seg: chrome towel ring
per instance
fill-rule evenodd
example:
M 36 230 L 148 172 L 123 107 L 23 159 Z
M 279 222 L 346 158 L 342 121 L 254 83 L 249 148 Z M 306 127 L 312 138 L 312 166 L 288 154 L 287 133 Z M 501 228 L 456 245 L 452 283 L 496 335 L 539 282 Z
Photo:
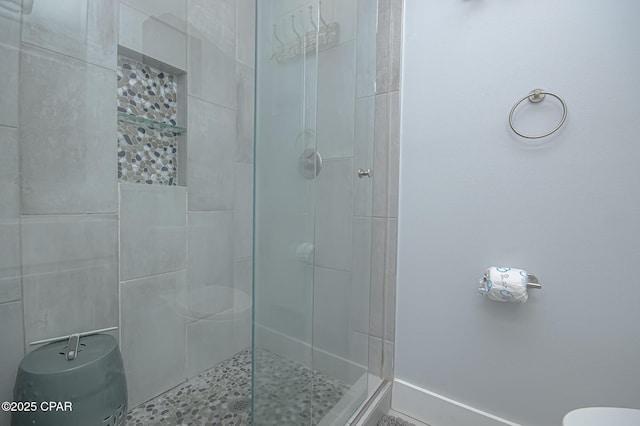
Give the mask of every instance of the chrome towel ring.
M 519 100 L 512 108 L 509 115 L 509 125 L 514 132 L 520 136 L 529 139 L 539 139 L 550 135 L 558 130 L 565 122 L 567 115 L 567 106 L 564 100 L 556 94 L 539 89 L 536 89 L 531 91 L 528 95 Z M 546 94 L 555 97 L 562 104 L 563 112 L 560 122 L 550 131 L 542 135 L 534 136 L 526 135 L 520 132 L 514 127 L 513 120 L 513 115 L 516 108 L 526 99 L 533 103 L 541 102 L 544 98 Z

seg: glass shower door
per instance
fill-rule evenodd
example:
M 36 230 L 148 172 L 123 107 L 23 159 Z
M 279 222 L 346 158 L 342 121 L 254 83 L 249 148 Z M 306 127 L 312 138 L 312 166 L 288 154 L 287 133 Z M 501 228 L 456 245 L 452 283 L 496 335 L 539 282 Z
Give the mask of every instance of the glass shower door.
M 300 25 L 296 10 L 305 7 L 303 2 L 257 2 L 256 55 L 256 123 L 254 217 L 254 296 L 252 400 L 253 425 L 307 424 L 311 416 L 312 386 L 312 333 L 313 305 L 315 189 L 315 107 L 316 85 L 315 81 L 317 57 L 295 48 L 292 38 L 295 25 Z M 305 30 L 295 27 L 299 34 Z
M 373 161 L 373 132 L 374 96 L 359 85 L 356 78 L 357 62 L 375 63 L 375 42 L 376 0 L 297 1 L 257 2 L 256 55 L 256 135 L 255 144 L 253 386 L 253 425 L 294 425 L 345 424 L 367 394 L 372 179 L 369 172 Z

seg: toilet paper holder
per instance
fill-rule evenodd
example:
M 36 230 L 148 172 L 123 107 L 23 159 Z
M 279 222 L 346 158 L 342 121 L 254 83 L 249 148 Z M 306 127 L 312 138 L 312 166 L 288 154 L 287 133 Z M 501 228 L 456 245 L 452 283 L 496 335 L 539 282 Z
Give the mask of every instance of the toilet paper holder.
M 541 289 L 542 285 L 536 276 L 528 273 L 524 270 L 516 268 L 491 266 L 487 269 L 479 281 L 478 295 L 487 296 L 491 301 L 523 303 L 528 302 L 528 289 Z
M 538 279 L 535 275 L 529 274 L 528 273 L 527 279 L 527 283 L 526 285 L 527 289 L 541 289 L 542 287 L 542 283 L 540 283 Z

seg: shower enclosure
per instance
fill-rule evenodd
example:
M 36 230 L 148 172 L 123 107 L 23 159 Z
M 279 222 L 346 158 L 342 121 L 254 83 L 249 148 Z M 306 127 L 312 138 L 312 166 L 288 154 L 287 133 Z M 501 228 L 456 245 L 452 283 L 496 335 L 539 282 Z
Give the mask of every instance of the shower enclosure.
M 375 71 L 377 1 L 293 1 L 257 2 L 256 59 L 256 126 L 255 149 L 253 377 L 254 424 L 344 424 L 367 394 L 372 183 L 374 109 L 365 99 L 374 93 L 370 70 Z
M 344 424 L 367 394 L 372 203 L 374 98 L 377 6 L 376 0 L 276 1 L 232 0 L 63 0 L 0 0 L 0 70 L 4 79 L 0 99 L 0 337 L 0 401 L 11 401 L 15 373 L 22 358 L 36 348 L 31 342 L 112 327 L 122 353 L 128 388 L 128 422 L 147 424 Z M 0 426 L 10 423 L 8 414 L 0 411 Z M 254 149 L 254 94 L 256 100 Z
M 373 136 L 374 110 L 372 100 L 375 78 L 377 1 L 350 0 L 320 1 L 257 1 L 256 62 L 256 125 L 255 134 L 253 382 L 253 420 L 256 425 L 344 424 L 367 395 L 372 192 Z

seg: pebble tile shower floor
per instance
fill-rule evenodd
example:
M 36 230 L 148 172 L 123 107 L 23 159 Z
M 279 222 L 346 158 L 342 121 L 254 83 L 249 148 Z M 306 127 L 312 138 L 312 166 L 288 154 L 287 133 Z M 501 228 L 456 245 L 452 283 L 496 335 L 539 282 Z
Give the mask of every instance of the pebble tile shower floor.
M 250 425 L 251 413 L 251 351 L 245 350 L 177 387 L 153 399 L 130 410 L 127 416 L 127 426 L 203 426 L 216 425 L 229 426 Z M 256 425 L 290 426 L 309 425 L 309 412 L 313 413 L 311 423 L 315 426 L 328 411 L 335 405 L 348 389 L 345 384 L 333 378 L 264 350 L 259 350 L 256 354 L 256 365 L 259 372 L 255 385 L 258 397 L 256 401 Z M 309 393 L 309 382 L 313 380 L 313 399 Z
M 414 424 L 404 420 L 397 417 L 392 416 L 388 415 L 385 415 L 378 421 L 377 426 L 415 426 Z

